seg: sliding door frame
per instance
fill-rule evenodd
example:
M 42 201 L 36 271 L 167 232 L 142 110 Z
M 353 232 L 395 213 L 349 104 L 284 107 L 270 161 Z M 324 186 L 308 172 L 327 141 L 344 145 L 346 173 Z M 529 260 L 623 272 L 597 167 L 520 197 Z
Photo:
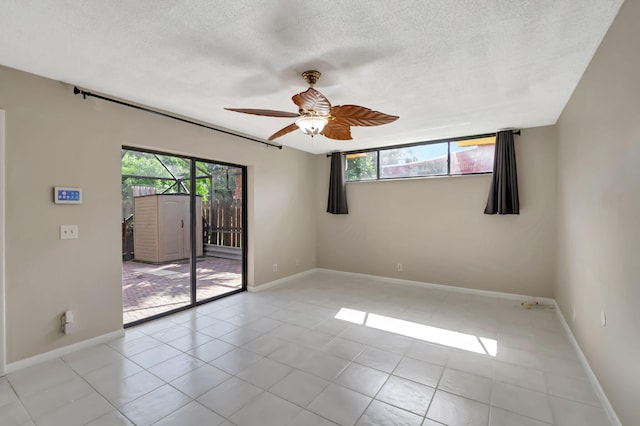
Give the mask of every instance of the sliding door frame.
M 247 166 L 179 154 L 129 146 L 122 146 L 122 150 L 127 150 L 151 154 L 176 157 L 189 161 L 190 167 L 189 183 L 190 187 L 189 197 L 190 205 L 190 300 L 189 304 L 169 311 L 147 317 L 143 319 L 124 324 L 125 328 L 131 327 L 173 314 L 232 295 L 247 291 L 248 250 L 247 191 Z M 242 169 L 242 267 L 241 271 L 242 277 L 242 283 L 241 288 L 203 300 L 197 301 L 197 277 L 196 273 L 197 261 L 197 224 L 195 219 L 196 215 L 196 196 L 195 192 L 196 184 L 196 162 L 204 162 Z

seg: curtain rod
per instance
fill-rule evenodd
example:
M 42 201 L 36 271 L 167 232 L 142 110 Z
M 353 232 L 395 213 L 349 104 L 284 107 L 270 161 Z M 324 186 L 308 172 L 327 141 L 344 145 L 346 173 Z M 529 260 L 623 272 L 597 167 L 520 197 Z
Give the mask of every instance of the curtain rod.
M 347 151 L 341 152 L 344 154 L 352 154 L 369 152 L 390 149 L 406 148 L 416 146 L 428 144 L 432 144 L 446 142 L 454 142 L 474 139 L 478 139 L 492 136 L 497 135 L 497 131 L 496 133 L 492 133 L 462 137 L 450 138 L 429 141 L 417 142 L 406 144 L 398 145 L 386 146 L 375 148 L 352 151 Z M 513 135 L 521 135 L 521 130 L 512 130 Z M 331 153 L 326 155 L 326 157 L 331 157 Z
M 73 91 L 75 95 L 81 94 L 85 100 L 87 96 L 93 97 L 132 108 L 159 115 L 168 118 L 205 128 L 218 132 L 234 136 L 254 142 L 277 148 L 282 150 L 283 145 L 278 145 L 232 132 L 220 129 L 173 115 L 149 108 L 129 103 L 115 99 L 85 91 L 80 89 L 75 85 Z

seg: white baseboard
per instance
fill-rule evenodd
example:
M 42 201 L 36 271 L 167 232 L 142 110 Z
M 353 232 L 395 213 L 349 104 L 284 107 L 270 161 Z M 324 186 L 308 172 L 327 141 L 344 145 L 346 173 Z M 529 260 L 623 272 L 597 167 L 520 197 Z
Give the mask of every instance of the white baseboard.
M 557 303 L 554 301 L 558 317 L 568 336 L 571 343 L 579 358 L 582 365 L 586 372 L 590 382 L 595 391 L 606 414 L 612 426 L 623 426 L 600 384 L 587 359 L 580 347 Z
M 61 357 L 76 351 L 90 347 L 116 339 L 125 335 L 124 329 L 122 329 L 85 340 L 66 346 L 11 363 L 7 364 L 6 369 L 7 374 L 47 361 Z
M 318 271 L 339 275 L 370 280 L 372 281 L 419 287 L 431 289 L 485 296 L 520 301 L 536 301 L 551 304 L 555 304 L 555 299 L 533 296 L 502 292 L 474 289 L 438 284 L 394 278 L 384 277 L 359 273 L 348 272 L 318 268 L 314 271 Z
M 372 281 L 411 286 L 477 295 L 522 301 L 537 301 L 554 305 L 556 300 L 549 298 L 501 292 L 475 289 L 416 281 L 357 273 L 321 268 L 314 268 L 303 272 L 285 277 L 253 287 L 248 287 L 248 292 L 259 292 L 291 281 L 311 274 L 315 272 L 320 272 L 349 277 L 366 279 Z
M 258 286 L 250 287 L 246 288 L 248 292 L 258 292 L 280 285 L 284 284 L 295 279 L 303 277 L 311 274 L 319 270 L 317 269 L 310 269 L 299 273 L 295 274 L 262 284 Z

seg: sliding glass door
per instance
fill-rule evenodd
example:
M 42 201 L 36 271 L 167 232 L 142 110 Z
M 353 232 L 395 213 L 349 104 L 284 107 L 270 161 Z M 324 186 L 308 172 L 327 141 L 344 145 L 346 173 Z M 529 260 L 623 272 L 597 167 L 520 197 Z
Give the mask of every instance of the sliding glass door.
M 224 164 L 192 158 L 138 150 L 133 148 L 122 148 L 122 159 L 123 324 L 133 325 L 246 289 L 245 281 L 246 259 L 246 224 L 243 213 L 245 201 L 243 195 L 247 170 L 241 166 Z
M 244 205 L 243 186 L 244 173 L 241 167 L 198 161 L 196 165 L 196 171 L 208 177 L 198 181 L 196 193 L 202 201 L 204 256 L 197 257 L 196 266 L 196 301 L 201 301 L 210 299 L 242 288 L 244 218 L 243 203 Z

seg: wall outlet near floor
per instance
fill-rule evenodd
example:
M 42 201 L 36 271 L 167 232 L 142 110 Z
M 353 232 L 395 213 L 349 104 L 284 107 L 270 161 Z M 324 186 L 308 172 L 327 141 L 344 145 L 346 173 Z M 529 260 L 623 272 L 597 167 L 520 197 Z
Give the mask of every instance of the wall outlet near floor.
M 61 331 L 65 334 L 72 334 L 74 329 L 74 315 L 72 311 L 69 310 L 64 312 L 61 316 L 60 321 L 61 319 Z
M 606 313 L 603 311 L 601 311 L 600 316 L 600 321 L 602 326 L 605 327 L 606 325 Z
M 277 272 L 278 270 L 278 264 L 273 264 L 273 272 Z
M 403 264 L 399 263 L 397 265 L 397 271 L 403 271 Z

